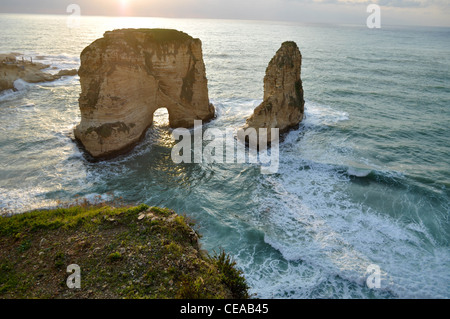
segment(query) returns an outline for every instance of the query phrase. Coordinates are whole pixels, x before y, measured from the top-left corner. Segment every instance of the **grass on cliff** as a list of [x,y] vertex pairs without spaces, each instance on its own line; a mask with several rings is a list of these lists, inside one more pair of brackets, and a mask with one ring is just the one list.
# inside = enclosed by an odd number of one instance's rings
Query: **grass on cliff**
[[[190,298],[248,298],[248,287],[242,274],[230,257],[223,252],[212,258],[200,250],[198,242],[198,235],[191,227],[185,217],[178,215],[168,209],[141,205],[136,207],[74,207],[43,211],[37,211],[0,218],[0,298]],[[77,264],[81,270],[81,289],[68,289],[66,282],[68,276],[67,265]]]

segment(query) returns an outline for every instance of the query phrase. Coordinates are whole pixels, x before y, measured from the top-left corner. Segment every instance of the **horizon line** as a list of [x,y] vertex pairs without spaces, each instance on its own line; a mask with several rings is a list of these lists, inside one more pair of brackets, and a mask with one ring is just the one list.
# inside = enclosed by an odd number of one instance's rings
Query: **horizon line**
[[[260,22],[270,22],[291,24],[308,25],[322,25],[355,26],[359,26],[366,27],[366,25],[362,23],[360,24],[355,23],[333,22],[307,22],[288,20],[257,19],[245,18],[219,18],[197,17],[178,17],[156,16],[129,16],[98,14],[83,14],[79,17],[92,17],[115,18],[149,18],[164,19],[197,20],[212,20],[235,21]],[[7,12],[0,12],[0,15],[23,15],[58,16],[66,17],[70,16],[70,13],[41,13]],[[428,25],[398,24],[383,24],[383,26],[394,27],[412,27],[425,28],[429,27],[434,28],[450,28],[450,25]]]

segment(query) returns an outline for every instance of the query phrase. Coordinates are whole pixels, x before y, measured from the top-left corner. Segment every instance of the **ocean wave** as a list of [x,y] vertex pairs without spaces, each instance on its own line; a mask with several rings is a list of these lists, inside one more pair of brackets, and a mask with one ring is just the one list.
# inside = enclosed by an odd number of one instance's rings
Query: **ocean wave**
[[[371,296],[397,298],[416,298],[449,297],[445,284],[450,276],[441,262],[450,256],[427,224],[420,219],[409,218],[397,220],[394,216],[403,215],[399,212],[384,211],[382,203],[375,209],[361,201],[352,199],[350,189],[355,182],[357,190],[367,192],[360,195],[367,198],[376,187],[367,188],[367,184],[374,183],[380,189],[401,189],[409,191],[412,186],[407,176],[401,172],[385,170],[362,158],[358,161],[349,143],[350,149],[336,157],[338,148],[320,148],[313,140],[322,134],[321,128],[348,120],[347,114],[333,108],[308,102],[306,109],[307,116],[299,129],[290,133],[280,147],[280,168],[278,174],[263,177],[254,195],[257,207],[249,219],[251,224],[264,233],[264,241],[283,256],[285,265],[293,275],[310,272],[315,280],[308,280],[303,276],[298,277],[284,274],[284,279],[289,278],[288,289],[281,289],[275,282],[265,283],[263,297],[287,297],[330,298],[334,295],[322,294],[323,290],[344,287],[347,295]],[[382,288],[375,291],[369,290],[366,285],[367,267],[372,264],[378,264],[382,271]],[[270,270],[260,265],[256,275],[249,277],[258,285],[257,277]],[[411,199],[404,199],[408,202],[397,206],[409,210]],[[437,253],[441,258],[435,259]],[[420,271],[421,278],[416,277]]]
[[14,97],[16,93],[14,90],[10,89],[0,92],[0,102],[6,101]]
[[309,127],[320,126],[328,126],[336,124],[340,122],[349,120],[349,115],[347,112],[339,110],[330,106],[319,104],[312,101],[305,101],[305,119],[302,123],[307,130]]
[[79,85],[79,77],[80,76],[77,75],[73,76],[63,76],[60,78],[56,80],[47,82],[42,82],[36,83],[42,88],[43,88],[64,87],[74,85]]
[[50,190],[40,187],[30,187],[26,189],[18,189],[0,188],[0,211],[4,214],[16,214],[37,209],[48,209],[56,207],[58,204],[57,200],[50,199],[46,199],[45,194]]
[[13,84],[14,86],[14,90],[10,89],[0,92],[0,102],[8,101],[12,99],[15,99],[21,96],[27,92],[32,85],[32,84],[29,83],[21,79],[17,79]]
[[[394,296],[410,298],[439,296],[449,296],[442,282],[449,278],[446,272],[436,273],[443,265],[434,261],[434,253],[443,249],[433,241],[428,228],[416,223],[403,224],[382,213],[377,212],[353,202],[344,193],[337,191],[349,181],[335,170],[320,169],[316,166],[309,170],[294,170],[290,167],[283,167],[278,177],[266,177],[264,184],[270,184],[275,192],[270,196],[262,189],[258,190],[257,198],[262,212],[254,220],[259,229],[263,229],[265,234],[265,242],[280,252],[287,261],[300,261],[320,270],[330,280],[337,276],[364,288],[367,267],[372,264],[378,264],[384,272],[382,279],[383,293],[389,293]],[[424,268],[428,268],[427,275],[417,280],[414,274]],[[429,248],[425,249],[422,235],[430,239],[431,243]],[[302,280],[298,278],[297,285],[301,291]],[[415,290],[418,280],[423,287]]]
[[14,88],[18,91],[23,91],[27,89],[31,86],[31,84],[21,79],[18,79],[14,81]]

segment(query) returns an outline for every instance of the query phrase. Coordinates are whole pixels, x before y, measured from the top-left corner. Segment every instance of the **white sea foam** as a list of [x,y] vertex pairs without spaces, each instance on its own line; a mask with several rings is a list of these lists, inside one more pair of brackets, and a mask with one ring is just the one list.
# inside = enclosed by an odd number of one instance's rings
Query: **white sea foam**
[[261,100],[247,99],[227,99],[213,100],[211,101],[214,105],[216,109],[216,120],[215,118],[216,126],[221,126],[223,125],[232,128],[238,128],[244,125],[246,120],[252,113],[255,107],[260,104]]
[[10,89],[0,92],[0,102],[9,100],[9,99],[14,97],[15,93],[12,89]]
[[[261,101],[247,97],[262,97],[262,82],[265,67],[279,45],[278,39],[289,33],[314,55],[305,54],[305,64],[302,70],[306,98],[321,100],[320,94],[330,94],[324,98],[334,105],[321,105],[307,100],[305,118],[298,130],[288,134],[281,146],[281,163],[279,175],[260,177],[252,174],[256,169],[250,165],[227,167],[201,165],[181,168],[166,167],[165,157],[152,156],[165,147],[170,147],[170,130],[165,124],[151,128],[146,137],[131,153],[106,162],[92,163],[85,160],[82,152],[67,137],[73,125],[79,122],[79,85],[77,76],[50,83],[40,83],[16,92],[3,92],[0,97],[3,120],[0,127],[2,139],[2,188],[0,192],[0,205],[22,211],[52,205],[51,198],[72,199],[78,194],[91,200],[111,198],[107,191],[114,190],[113,197],[123,195],[128,200],[140,199],[178,206],[179,212],[198,213],[198,222],[205,226],[205,243],[217,242],[238,251],[236,258],[257,297],[318,298],[417,297],[449,297],[449,247],[441,243],[447,239],[448,205],[440,194],[436,206],[431,205],[435,199],[417,192],[422,208],[411,199],[410,187],[402,173],[393,171],[388,155],[398,152],[374,153],[371,135],[390,121],[394,124],[420,123],[444,128],[438,133],[445,137],[445,116],[423,118],[423,114],[445,114],[445,102],[442,95],[429,93],[420,101],[409,90],[417,86],[408,79],[390,82],[385,76],[372,78],[373,72],[359,68],[353,74],[337,59],[329,59],[329,44],[340,45],[348,30],[337,30],[337,38],[320,28],[309,31],[297,26],[279,29],[272,26],[254,25],[255,41],[248,41],[249,24],[208,22],[163,19],[154,23],[185,30],[203,40],[210,91],[218,117],[206,125],[214,127],[240,127]],[[105,24],[94,19],[89,26],[63,34],[49,28],[41,32],[57,35],[58,47],[36,38],[34,29],[24,20],[23,34],[4,46],[46,52],[26,52],[26,57],[42,55],[40,62],[50,64],[49,72],[77,68],[79,64],[78,54],[89,43],[103,34]],[[436,54],[423,54],[429,61],[411,69],[422,74],[435,74],[439,83],[427,76],[426,87],[443,89],[442,74],[433,69]],[[378,264],[383,272],[382,290],[370,291],[365,285],[365,269],[368,262]],[[222,205],[224,187],[246,196],[230,196],[235,202],[231,208]],[[346,51],[351,57],[374,51],[367,44],[380,42],[372,41]],[[373,92],[358,89],[361,84],[354,81],[374,79]],[[224,220],[234,228],[224,235],[214,228]],[[438,240],[428,224],[421,223],[427,216],[443,235]],[[433,141],[421,138],[427,153],[433,154],[431,148],[439,149]],[[430,33],[419,42],[444,43]],[[384,107],[382,98],[394,97],[390,91],[395,91],[395,108],[388,103]],[[407,110],[406,122],[391,121]],[[234,33],[233,40],[223,45],[223,36]],[[387,61],[396,61],[395,55],[385,51]],[[445,49],[436,47],[435,52],[445,57]],[[257,184],[251,203],[248,193]],[[365,132],[367,123],[367,135],[355,139],[361,131]],[[417,113],[412,107],[416,104],[421,106]],[[378,146],[392,147],[389,141]],[[196,192],[200,194],[195,200],[190,197]],[[417,175],[432,179],[421,171]],[[383,123],[370,119],[378,116]],[[363,194],[354,197],[355,189]],[[357,116],[363,122],[355,124]],[[439,178],[445,181],[445,173]],[[239,210],[247,204],[248,209]]]
[[27,189],[18,189],[0,188],[0,212],[7,213],[20,213],[36,209],[41,209],[55,207],[59,203],[55,200],[45,198],[45,194],[50,190],[39,187],[31,187]]
[[80,199],[82,200],[86,199],[86,201],[93,205],[114,200],[115,197],[114,194],[106,194],[92,193],[90,194],[85,195]]
[[18,79],[14,81],[14,88],[19,91],[23,91],[27,89],[31,86],[31,84],[21,79]]
[[305,121],[302,123],[307,127],[320,125],[323,126],[328,126],[333,125],[339,122],[349,120],[349,116],[347,112],[341,111],[326,105],[322,105],[310,101],[306,101],[305,106]]
[[367,169],[355,167],[348,167],[347,170],[348,175],[358,177],[367,177],[372,171],[371,169]]
[[[42,54],[34,52],[29,52],[23,55],[24,59],[29,61],[31,57],[34,62],[38,62],[49,66],[49,68],[42,70],[50,73],[56,73],[60,70],[69,69],[78,69],[80,65],[80,60],[79,56],[72,55],[66,54],[52,55]],[[20,55],[17,59],[21,60],[22,56]]]
[[[345,193],[345,189],[350,182],[347,175],[340,172],[333,167],[320,162],[337,162],[333,152],[321,154],[318,163],[301,157],[309,150],[292,151],[294,145],[288,145],[295,139],[288,139],[281,149],[279,176],[266,176],[254,197],[261,205],[253,215],[253,223],[263,230],[265,242],[280,252],[287,261],[289,275],[285,277],[294,297],[308,296],[310,281],[304,279],[300,274],[306,270],[305,265],[309,265],[316,277],[323,277],[337,285],[342,285],[341,278],[364,288],[367,268],[370,264],[380,265],[382,272],[382,292],[389,293],[401,298],[426,298],[438,295],[448,297],[448,287],[449,277],[443,262],[449,258],[448,253],[440,247],[431,246],[425,249],[421,238],[417,233],[423,234],[428,238],[432,237],[423,225],[411,224],[405,225],[382,212],[375,211],[361,204],[353,202]],[[324,125],[331,122],[329,118],[341,113],[341,120],[345,120],[345,116],[340,112],[329,110],[324,115],[322,107],[320,112],[310,106],[304,125]],[[287,291],[272,283],[263,288],[265,298]],[[359,176],[367,176],[372,170],[349,168],[348,175]],[[258,280],[251,275],[252,284],[259,285]],[[266,186],[274,190],[268,194],[263,190]],[[308,134],[314,135],[314,131],[309,131],[303,138],[308,139]],[[320,287],[322,281],[318,280],[313,284]],[[256,272],[267,272],[267,268]]]

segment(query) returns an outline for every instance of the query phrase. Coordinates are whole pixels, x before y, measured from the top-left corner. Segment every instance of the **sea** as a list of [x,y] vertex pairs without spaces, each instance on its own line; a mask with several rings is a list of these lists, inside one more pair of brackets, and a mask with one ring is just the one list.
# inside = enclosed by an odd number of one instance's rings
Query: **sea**
[[268,63],[284,41],[296,41],[303,56],[301,74],[305,96],[305,117],[301,124],[283,137],[279,147],[279,170],[274,174],[262,174],[259,163],[173,163],[170,152],[175,144],[165,108],[155,112],[155,123],[132,152],[107,161],[92,162],[74,140],[73,129],[80,121],[78,102],[80,90],[79,76],[66,77],[53,82],[31,84],[18,80],[14,89],[0,93],[0,210],[6,214],[53,207],[82,199],[91,202],[120,200],[124,204],[145,204],[170,208],[196,221],[196,227],[202,235],[201,247],[212,255],[225,249],[243,272],[254,298],[308,299],[313,298],[450,298],[450,28],[395,26],[382,25],[380,29],[370,29],[365,25],[336,25],[259,21],[112,17],[81,17],[76,25],[63,15],[26,15],[0,14],[0,53],[20,52],[25,59],[48,64],[50,73],[80,67],[80,51],[108,31],[121,28],[170,28],[180,30],[201,39],[211,102],[215,105],[217,117],[202,128],[241,128],[263,97],[263,80]]

